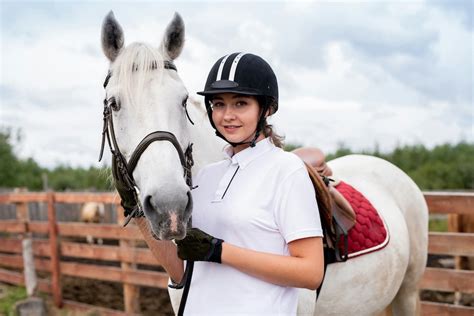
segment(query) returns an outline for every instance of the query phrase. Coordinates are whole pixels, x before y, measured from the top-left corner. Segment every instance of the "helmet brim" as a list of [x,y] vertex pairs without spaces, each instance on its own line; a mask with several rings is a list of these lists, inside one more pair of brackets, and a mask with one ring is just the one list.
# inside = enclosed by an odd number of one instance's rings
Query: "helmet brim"
[[222,93],[233,93],[237,94],[248,95],[257,96],[262,94],[256,91],[251,91],[243,89],[230,88],[228,89],[213,89],[202,91],[197,92],[198,95],[207,96],[214,95]]

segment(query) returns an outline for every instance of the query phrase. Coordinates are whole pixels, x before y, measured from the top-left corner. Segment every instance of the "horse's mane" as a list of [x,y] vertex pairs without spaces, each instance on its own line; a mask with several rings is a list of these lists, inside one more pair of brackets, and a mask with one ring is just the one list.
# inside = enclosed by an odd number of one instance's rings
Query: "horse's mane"
[[[127,46],[119,55],[113,65],[112,70],[113,76],[117,76],[116,78],[119,90],[122,92],[120,97],[125,97],[130,104],[141,102],[136,98],[141,96],[141,93],[133,93],[132,89],[138,91],[142,89],[150,72],[155,72],[158,76],[158,80],[162,80],[164,58],[158,49],[151,46],[145,43],[140,43],[136,42]],[[136,97],[132,98],[133,94]]]

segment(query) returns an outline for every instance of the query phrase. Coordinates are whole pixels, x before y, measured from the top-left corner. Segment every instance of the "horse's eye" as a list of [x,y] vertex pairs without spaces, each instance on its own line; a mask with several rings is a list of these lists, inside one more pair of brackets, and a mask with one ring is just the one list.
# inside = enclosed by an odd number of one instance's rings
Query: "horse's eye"
[[110,108],[114,111],[116,111],[120,110],[120,102],[116,100],[116,98],[114,97],[112,97],[108,100]]

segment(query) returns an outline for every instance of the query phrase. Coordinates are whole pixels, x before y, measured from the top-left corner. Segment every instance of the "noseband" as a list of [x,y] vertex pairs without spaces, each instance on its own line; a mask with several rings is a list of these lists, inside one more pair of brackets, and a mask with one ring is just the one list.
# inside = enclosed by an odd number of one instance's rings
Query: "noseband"
[[[120,150],[115,136],[112,111],[112,103],[110,105],[106,97],[104,100],[102,137],[99,160],[100,162],[103,156],[106,137],[112,156],[112,172],[116,188],[121,198],[121,204],[125,211],[126,220],[124,226],[128,224],[132,217],[141,217],[145,215],[139,198],[140,191],[133,177],[133,172],[141,156],[151,143],[157,141],[168,141],[173,145],[177,152],[184,171],[184,177],[188,186],[192,189],[192,184],[191,169],[194,164],[192,154],[192,143],[188,145],[184,153],[174,134],[167,131],[156,131],[149,134],[142,139],[133,152],[128,163]],[[177,71],[176,66],[170,61],[164,61],[164,68]],[[104,83],[104,89],[106,88],[112,73],[109,71]],[[151,66],[156,68],[156,62]],[[188,119],[189,118],[186,107],[185,109]]]

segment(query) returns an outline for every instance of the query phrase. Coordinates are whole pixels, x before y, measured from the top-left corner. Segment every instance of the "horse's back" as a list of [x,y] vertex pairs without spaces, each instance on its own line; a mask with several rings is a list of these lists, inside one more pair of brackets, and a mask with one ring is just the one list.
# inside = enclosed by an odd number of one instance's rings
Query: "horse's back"
[[[350,313],[360,315],[372,315],[381,312],[396,296],[400,289],[410,282],[417,282],[423,271],[426,260],[427,234],[427,210],[422,193],[411,179],[402,171],[392,164],[382,159],[370,156],[358,155],[350,155],[333,160],[328,163],[333,171],[334,177],[348,183],[362,193],[373,205],[385,222],[390,238],[388,245],[381,250],[351,259],[347,262],[328,265],[327,274],[314,315],[337,315]],[[307,292],[302,291],[300,297],[308,303],[310,296]]]

